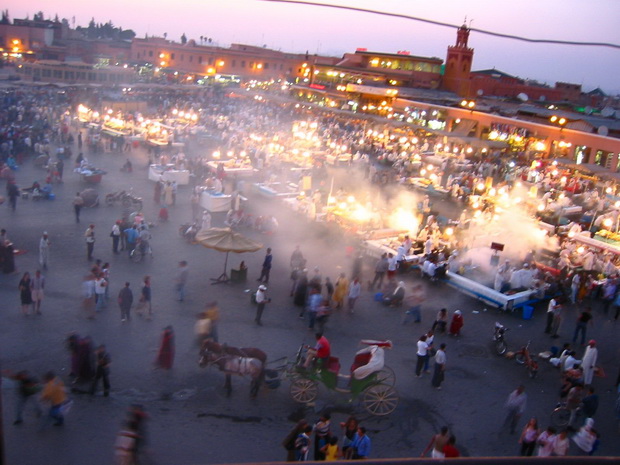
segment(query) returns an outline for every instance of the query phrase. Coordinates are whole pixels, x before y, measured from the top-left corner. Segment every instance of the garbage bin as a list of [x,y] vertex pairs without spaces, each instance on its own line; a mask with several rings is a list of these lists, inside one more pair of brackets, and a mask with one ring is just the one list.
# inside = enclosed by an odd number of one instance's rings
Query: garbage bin
[[525,305],[523,307],[523,319],[526,320],[530,320],[532,317],[534,308],[533,306]]

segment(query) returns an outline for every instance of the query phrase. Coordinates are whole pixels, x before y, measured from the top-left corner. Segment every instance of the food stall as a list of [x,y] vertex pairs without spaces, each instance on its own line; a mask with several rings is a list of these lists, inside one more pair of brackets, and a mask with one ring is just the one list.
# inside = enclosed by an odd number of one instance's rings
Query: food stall
[[231,208],[232,197],[233,196],[221,193],[217,193],[212,190],[206,189],[202,191],[200,198],[200,205],[205,209],[211,212],[228,212]]
[[523,304],[531,299],[532,295],[538,291],[530,289],[512,294],[504,294],[469,278],[447,270],[446,275],[446,283],[463,293],[494,307],[508,311],[513,311],[519,304]]
[[287,182],[289,183],[281,182],[267,182],[263,183],[253,183],[252,185],[253,191],[266,198],[286,198],[299,196],[300,190],[298,184]]
[[216,174],[219,165],[223,166],[225,174],[240,177],[250,177],[256,174],[259,171],[253,167],[249,159],[245,158],[235,158],[227,160],[214,160],[207,162],[207,166]]
[[175,181],[179,185],[188,185],[190,178],[190,170],[177,170],[174,164],[166,165],[151,164],[149,168],[148,180],[157,181],[171,182]]

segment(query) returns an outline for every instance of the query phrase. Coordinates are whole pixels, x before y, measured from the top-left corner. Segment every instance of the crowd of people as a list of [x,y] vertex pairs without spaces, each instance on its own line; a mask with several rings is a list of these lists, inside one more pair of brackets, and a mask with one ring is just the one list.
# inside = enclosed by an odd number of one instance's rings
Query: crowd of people
[[[445,228],[432,213],[427,196],[416,210],[425,222],[412,240],[406,235],[394,253],[384,253],[374,264],[372,281],[363,271],[364,259],[356,248],[351,257],[351,270],[328,276],[326,270],[308,265],[321,262],[315,257],[306,257],[298,245],[290,257],[290,298],[306,328],[325,339],[330,315],[339,311],[355,314],[366,291],[389,309],[403,308],[403,322],[427,324],[416,344],[416,362],[410,373],[420,378],[429,373],[431,387],[442,390],[449,369],[447,353],[449,343],[435,343],[436,335],[463,338],[464,318],[461,309],[426,309],[426,295],[439,278],[441,266],[452,267],[450,248],[458,247],[445,235]],[[616,257],[595,250],[581,251],[569,233],[579,233],[576,224],[570,227],[558,257],[557,274],[537,268],[536,253],[515,263],[506,262],[496,269],[495,289],[504,292],[537,287],[540,304],[548,302],[548,333],[553,337],[569,337],[564,322],[568,309],[579,308],[582,303],[601,304],[605,315],[614,307],[620,313],[620,293]],[[58,167],[73,149],[81,150],[82,135],[72,136],[76,130],[70,107],[70,95],[48,90],[19,91],[5,92],[0,109],[0,156],[5,164],[0,173],[6,180],[10,208],[15,209],[20,193],[15,180],[20,166],[28,157],[46,155],[50,160],[57,146],[52,174],[62,180]],[[242,103],[211,94],[191,99],[173,93],[147,94],[158,114],[174,108],[203,108],[201,124],[205,133],[217,135],[217,146],[222,153],[246,154],[261,180],[292,176],[299,182],[301,174],[290,174],[271,152],[268,135],[279,134],[281,142],[292,137],[278,130],[285,123],[307,116],[293,105]],[[401,156],[403,147],[367,137],[366,123],[327,114],[316,116],[318,139],[346,147],[375,185],[395,184],[420,169]],[[364,427],[353,417],[341,424],[342,440],[332,433],[331,417],[326,411],[313,426],[301,420],[283,442],[290,460],[364,459],[371,457],[371,441]],[[560,391],[571,413],[587,405],[587,419],[581,425],[572,417],[573,441],[583,452],[593,453],[598,446],[598,432],[594,429],[596,342],[590,340],[580,362],[577,358],[579,349],[566,346],[553,357],[562,374]],[[196,199],[201,187],[216,192],[239,192],[238,179],[227,176],[224,167],[215,171],[207,165],[208,157],[193,156],[200,139],[186,129],[177,129],[175,137],[185,140],[187,155],[153,152],[158,162],[191,172],[193,219],[201,222],[200,230],[211,227],[211,214],[198,208]],[[104,345],[94,346],[90,338],[73,335],[69,339],[74,389],[96,394],[101,380],[104,397],[112,390],[109,376],[111,357]],[[83,308],[88,318],[94,318],[110,303],[110,264],[95,260],[99,246],[100,223],[91,222],[84,233],[87,261],[95,261],[83,281]],[[28,372],[10,373],[19,384],[16,424],[22,423],[25,401],[38,397],[51,408],[44,417],[60,427],[69,404],[61,378],[50,372],[45,375],[43,386]],[[491,176],[510,184],[520,177],[528,177],[527,169],[511,170],[508,163],[495,164],[480,158],[470,165],[470,174],[445,166],[446,188],[465,204],[480,182]],[[23,315],[41,315],[46,282],[43,272],[50,273],[50,249],[55,246],[44,231],[39,242],[39,269],[32,276],[26,271],[17,286]],[[138,246],[144,256],[150,249],[151,227],[141,212],[127,212],[109,228],[112,253],[132,253]],[[538,455],[566,455],[569,431],[541,430],[534,418],[525,427],[519,439],[522,455],[532,455],[538,446]],[[151,277],[144,276],[136,299],[130,282],[121,283],[117,298],[121,322],[130,323],[132,308],[149,318],[153,315]],[[144,408],[134,406],[117,438],[117,456],[138,455],[146,441]],[[268,247],[258,277],[256,325],[263,326],[270,298],[268,291],[274,257]],[[219,309],[213,301],[199,315],[194,329],[199,342],[207,339],[218,340]],[[431,451],[432,457],[457,457],[456,437],[445,427],[431,441],[422,456]],[[162,207],[160,219],[168,219],[165,209],[175,207],[179,188],[175,182],[155,182],[153,201]],[[172,369],[175,354],[174,329],[165,327],[155,363],[161,369]],[[508,424],[513,434],[526,410],[523,390],[515,390],[506,405],[509,412]],[[421,250],[423,276],[436,279],[427,281],[415,278],[410,286],[404,258],[415,249]],[[13,246],[4,229],[0,235],[0,265],[5,273],[15,273]],[[572,344],[586,345],[588,327],[593,325],[592,311],[582,309],[575,324]],[[189,271],[188,263],[182,260],[173,274],[177,300],[184,301]],[[261,219],[260,231],[274,233],[279,227],[275,216]],[[77,224],[85,201],[78,192],[72,203]],[[326,177],[322,163],[311,169],[313,176],[324,183]],[[565,187],[588,192],[592,186],[580,182],[578,187],[568,182]],[[316,345],[316,358],[325,358],[325,342]],[[611,208],[600,196],[596,204],[603,210]],[[233,209],[228,222],[233,226],[238,209]],[[553,182],[551,174],[538,181],[543,184]],[[417,151],[422,151],[429,141],[420,141]],[[389,165],[393,170],[377,169]]]

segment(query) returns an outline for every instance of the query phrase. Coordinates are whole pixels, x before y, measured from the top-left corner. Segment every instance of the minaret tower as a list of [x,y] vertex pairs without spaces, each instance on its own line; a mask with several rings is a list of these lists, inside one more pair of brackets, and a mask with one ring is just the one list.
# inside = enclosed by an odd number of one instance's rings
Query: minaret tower
[[470,97],[470,75],[473,58],[474,50],[468,47],[469,29],[464,23],[458,30],[456,44],[448,47],[446,62],[442,85],[443,89],[453,92],[462,97]]

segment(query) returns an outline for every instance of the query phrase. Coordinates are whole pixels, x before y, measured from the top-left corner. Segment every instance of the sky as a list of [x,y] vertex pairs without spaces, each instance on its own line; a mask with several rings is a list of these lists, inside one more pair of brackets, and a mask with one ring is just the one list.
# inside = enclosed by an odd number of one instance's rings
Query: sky
[[[49,2],[38,0],[4,0],[2,8],[9,10],[10,18],[23,18],[42,10],[46,17],[75,18],[76,24],[86,26],[91,18],[103,23],[109,20],[124,29],[133,29],[139,36],[167,34],[168,39],[179,41],[182,34],[199,41],[200,36],[211,37],[214,43],[223,46],[240,43],[263,46],[289,52],[306,52],[337,56],[363,48],[373,51],[391,53],[406,50],[415,55],[445,58],[447,46],[455,42],[456,30],[409,20],[321,7],[253,0],[115,0],[98,1],[56,0]],[[612,0],[522,0],[513,3],[502,0],[319,0],[321,2],[407,15],[458,25],[466,18],[471,27],[530,38],[612,43],[620,44],[620,1]],[[468,45],[475,49],[473,70],[495,68],[517,77],[533,79],[553,85],[557,81],[582,84],[584,92],[600,86],[607,94],[620,94],[620,48],[614,48],[537,44],[497,38],[472,31]]]

